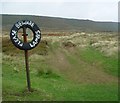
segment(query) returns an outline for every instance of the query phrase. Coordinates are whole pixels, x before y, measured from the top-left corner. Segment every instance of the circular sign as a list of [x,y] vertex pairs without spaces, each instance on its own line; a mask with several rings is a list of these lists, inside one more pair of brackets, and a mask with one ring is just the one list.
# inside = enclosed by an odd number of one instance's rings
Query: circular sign
[[[37,46],[41,39],[41,32],[37,25],[32,21],[28,20],[21,20],[23,21],[19,21],[13,25],[13,26],[10,33],[10,38],[13,44],[18,48],[22,50],[30,50]],[[18,38],[18,33],[19,29],[23,28],[25,28],[23,27],[28,28],[32,31],[34,35],[32,41],[26,43],[22,42],[23,41]]]

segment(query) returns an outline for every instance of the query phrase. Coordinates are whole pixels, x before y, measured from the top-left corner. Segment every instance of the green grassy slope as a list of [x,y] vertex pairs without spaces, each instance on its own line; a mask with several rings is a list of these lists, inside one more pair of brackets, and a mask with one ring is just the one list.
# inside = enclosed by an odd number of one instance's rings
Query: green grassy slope
[[[101,53],[93,48],[89,47],[84,48],[84,49],[77,47],[64,47],[61,43],[55,42],[53,43],[49,42],[49,45],[45,45],[45,42],[42,41],[40,45],[39,45],[34,49],[30,51],[29,52],[29,57],[31,84],[33,92],[29,93],[26,89],[26,78],[24,60],[24,52],[14,48],[10,41],[6,38],[7,39],[3,39],[3,75],[2,73],[3,79],[3,101],[77,101],[75,100],[82,101],[117,101],[118,99],[117,70],[117,65],[118,61],[117,58],[103,56],[105,55]],[[6,45],[9,44],[9,46]]]

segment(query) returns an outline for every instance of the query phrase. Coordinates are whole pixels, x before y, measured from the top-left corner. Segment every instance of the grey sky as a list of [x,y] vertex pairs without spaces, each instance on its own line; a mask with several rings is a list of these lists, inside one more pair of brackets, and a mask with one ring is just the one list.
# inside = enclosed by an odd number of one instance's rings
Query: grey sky
[[[95,0],[97,1],[93,0],[92,1],[88,0],[78,0],[71,1],[69,0],[69,2],[64,0],[58,0],[58,2],[57,2],[53,0],[51,2],[46,0],[44,2],[42,1],[35,0],[31,0],[28,2],[25,0],[21,2],[15,2],[14,0],[10,0],[13,2],[11,2],[7,0],[3,0],[2,3],[2,14],[17,14],[34,15],[47,16],[60,17],[69,18],[84,19],[88,19],[98,21],[118,21],[118,1],[120,0],[109,0],[109,2],[104,0],[105,1]],[[35,1],[37,2],[32,2]],[[0,12],[1,14],[1,10]],[[25,1],[27,2],[24,2]]]

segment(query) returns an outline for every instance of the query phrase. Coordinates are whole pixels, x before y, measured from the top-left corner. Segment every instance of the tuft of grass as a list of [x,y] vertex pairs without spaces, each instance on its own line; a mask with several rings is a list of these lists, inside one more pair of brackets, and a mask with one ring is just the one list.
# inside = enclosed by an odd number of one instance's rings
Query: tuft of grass
[[51,69],[45,69],[47,68],[43,69],[38,69],[37,71],[37,75],[38,77],[49,78],[60,78],[60,76],[52,71]]

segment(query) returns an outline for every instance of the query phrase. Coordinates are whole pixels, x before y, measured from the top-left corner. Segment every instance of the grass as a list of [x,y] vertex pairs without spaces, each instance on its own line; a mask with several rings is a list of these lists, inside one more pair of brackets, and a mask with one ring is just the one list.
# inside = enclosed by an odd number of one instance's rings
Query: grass
[[[103,54],[93,48],[89,47],[82,49],[77,47],[69,48],[65,48],[59,43],[54,42],[53,44],[49,44],[47,48],[44,42],[40,47],[33,49],[36,51],[29,51],[30,74],[31,82],[32,89],[33,91],[29,93],[27,90],[26,83],[26,77],[23,52],[17,52],[18,50],[13,48],[11,44],[10,44],[8,52],[7,49],[6,50],[7,46],[8,45],[4,44],[3,51],[3,63],[2,67],[3,73],[2,71],[3,89],[3,101],[117,101],[118,99],[118,94],[117,73],[117,66],[118,62],[117,58],[113,57],[107,57]],[[13,53],[12,50],[14,51]]]
[[[23,54],[24,51],[22,50],[20,50],[14,46],[13,45],[11,41],[11,40],[8,39],[8,37],[4,37],[6,38],[3,38],[2,43],[2,49],[3,53],[8,54],[6,55],[16,56],[20,55],[19,56]],[[40,42],[41,45],[39,45],[35,48],[31,50],[30,49],[30,54],[34,54],[35,51],[37,53],[35,54],[43,55],[47,55],[47,50],[48,52],[47,47],[47,45],[45,41],[41,41],[41,44]],[[9,45],[9,46],[8,47],[8,45]],[[39,50],[39,51],[38,52],[38,50]],[[17,52],[17,53],[16,54],[16,52]]]
[[89,47],[85,49],[81,51],[80,50],[80,54],[79,52],[81,58],[87,62],[91,63],[96,62],[100,62],[98,63],[102,64],[103,67],[105,72],[106,72],[117,77],[118,75],[118,58],[116,57],[108,57],[106,56],[102,53],[98,51],[91,47]]
[[[13,101],[11,100],[18,101],[37,101],[59,100],[57,101],[62,100],[66,101],[71,100],[69,101],[74,101],[78,100],[83,101],[92,100],[90,101],[98,100],[96,101],[103,100],[108,100],[110,101],[117,100],[117,85],[112,84],[114,85],[95,84],[74,84],[74,83],[64,79],[60,77],[56,78],[48,78],[36,76],[34,73],[31,73],[31,77],[32,87],[34,90],[34,92],[30,93],[26,92],[26,85],[25,71],[20,71],[19,73],[15,73],[12,66],[10,66],[7,64],[3,64],[3,73],[6,73],[4,74],[3,75],[3,100]],[[10,73],[7,73],[8,72]]]

